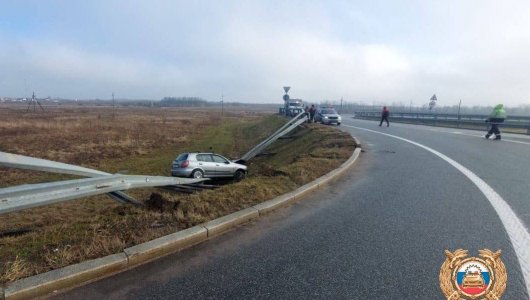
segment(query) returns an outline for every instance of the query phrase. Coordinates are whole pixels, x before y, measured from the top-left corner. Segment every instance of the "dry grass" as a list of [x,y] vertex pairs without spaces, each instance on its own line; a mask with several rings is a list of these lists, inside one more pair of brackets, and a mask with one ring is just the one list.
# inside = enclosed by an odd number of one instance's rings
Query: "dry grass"
[[[296,131],[297,138],[277,141],[268,151],[277,155],[257,158],[249,166],[250,174],[244,181],[224,186],[214,191],[206,191],[191,195],[177,194],[155,189],[130,190],[131,195],[149,204],[146,209],[118,204],[104,195],[43,207],[36,208],[0,216],[0,233],[15,229],[30,228],[30,232],[16,236],[0,237],[0,282],[8,282],[85,260],[119,252],[128,247],[216,218],[274,197],[306,183],[330,171],[350,156],[353,150],[353,142],[349,135],[329,127],[312,124]],[[215,112],[199,110],[193,111],[128,108],[121,108],[118,116],[114,121],[109,113],[99,108],[71,108],[40,115],[26,115],[19,111],[0,112],[1,150],[75,163],[112,172],[128,168],[131,174],[137,173],[167,175],[171,160],[180,152],[213,147],[215,151],[236,158],[277,128],[284,120],[278,117],[239,113],[221,119]],[[0,175],[3,179],[1,185],[59,179],[61,176],[4,169]],[[118,132],[126,132],[129,138],[119,137]],[[41,128],[55,127],[52,132]],[[33,144],[36,139],[41,146]],[[78,149],[86,149],[80,154]]]
[[[27,113],[19,107],[0,108],[0,151],[32,156],[91,167],[112,172],[116,171],[115,166],[131,157],[144,156],[160,150],[186,144],[189,138],[202,129],[220,125],[222,120],[216,111],[195,111],[191,114],[181,109],[167,108],[119,108],[115,118],[110,107],[85,107],[48,108],[47,113]],[[0,186],[6,186],[23,181],[42,181],[41,174],[19,171],[0,169]],[[224,119],[235,119],[239,117],[232,116]],[[251,115],[244,119],[253,119]]]

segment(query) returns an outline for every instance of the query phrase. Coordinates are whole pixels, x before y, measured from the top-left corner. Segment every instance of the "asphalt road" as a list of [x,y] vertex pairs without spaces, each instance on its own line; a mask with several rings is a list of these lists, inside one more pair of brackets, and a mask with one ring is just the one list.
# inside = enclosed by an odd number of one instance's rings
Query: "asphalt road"
[[444,299],[439,287],[439,270],[445,258],[443,250],[468,249],[471,256],[478,256],[478,249],[503,250],[502,258],[508,271],[508,284],[503,299],[528,299],[521,267],[506,230],[496,212],[482,192],[463,174],[445,161],[418,146],[385,135],[346,126],[366,128],[406,138],[434,149],[463,165],[489,184],[511,207],[527,228],[530,224],[530,154],[530,139],[523,136],[504,135],[501,142],[482,139],[480,132],[391,123],[390,127],[378,127],[376,122],[345,119],[342,128],[361,139],[364,151],[356,165],[341,179],[288,208],[282,209],[256,221],[201,244],[156,261],[106,279],[54,296],[58,299],[181,299],[226,298],[230,299],[267,298],[275,299],[312,298],[385,299]]

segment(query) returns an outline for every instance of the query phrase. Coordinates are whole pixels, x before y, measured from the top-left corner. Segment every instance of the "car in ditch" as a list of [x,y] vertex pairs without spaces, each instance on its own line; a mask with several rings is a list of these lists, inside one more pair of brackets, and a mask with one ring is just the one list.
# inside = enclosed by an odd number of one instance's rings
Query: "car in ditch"
[[183,153],[177,156],[177,157],[172,164],[171,175],[177,177],[208,178],[233,178],[237,181],[244,179],[247,173],[247,166],[231,161],[223,156],[215,153],[208,153],[194,152],[192,153]]
[[336,111],[334,108],[326,107],[322,107],[318,108],[316,113],[314,117],[314,122],[319,122],[323,124],[335,124],[340,125],[342,121],[341,117]]

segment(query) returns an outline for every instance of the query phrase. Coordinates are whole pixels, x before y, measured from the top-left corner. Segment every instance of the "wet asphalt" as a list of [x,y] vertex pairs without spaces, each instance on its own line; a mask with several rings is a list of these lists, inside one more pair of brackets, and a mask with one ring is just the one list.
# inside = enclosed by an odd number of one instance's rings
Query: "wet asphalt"
[[[105,279],[53,296],[54,299],[251,299],[259,298],[276,299],[444,299],[439,286],[439,271],[444,259],[443,250],[468,249],[471,256],[478,256],[478,249],[503,250],[502,258],[508,271],[508,287],[502,299],[528,299],[518,261],[502,223],[485,197],[468,179],[448,163],[419,147],[382,135],[342,126],[362,141],[363,151],[357,163],[341,178],[290,207],[283,208],[249,224],[175,254]],[[480,132],[391,123],[389,128],[377,126],[376,122],[346,119],[343,124],[378,130],[413,140],[435,149],[462,164],[483,179],[503,197],[528,227],[530,223],[530,154],[530,145],[486,140],[461,133],[480,136]]]

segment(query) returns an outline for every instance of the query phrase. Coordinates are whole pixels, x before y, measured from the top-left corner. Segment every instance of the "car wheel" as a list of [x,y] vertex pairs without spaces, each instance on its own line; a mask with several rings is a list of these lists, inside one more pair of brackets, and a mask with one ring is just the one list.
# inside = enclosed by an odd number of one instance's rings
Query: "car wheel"
[[203,171],[199,170],[194,170],[191,175],[193,177],[191,178],[199,179],[204,178],[204,174]]
[[235,172],[234,176],[234,180],[238,182],[244,179],[245,177],[245,172],[241,170],[239,170]]
[[341,124],[342,123],[337,123],[337,126],[340,126]]

